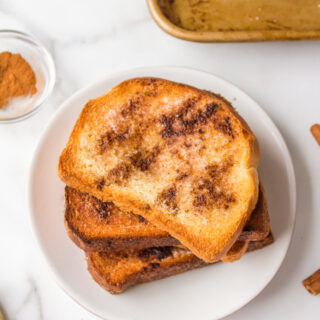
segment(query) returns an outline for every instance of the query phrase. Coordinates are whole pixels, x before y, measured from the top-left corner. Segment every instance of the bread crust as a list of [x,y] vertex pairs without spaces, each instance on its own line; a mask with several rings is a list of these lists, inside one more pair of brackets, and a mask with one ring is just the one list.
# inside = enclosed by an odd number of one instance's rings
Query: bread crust
[[[239,237],[256,204],[258,197],[258,175],[256,169],[259,157],[259,147],[256,139],[246,123],[234,110],[229,102],[217,95],[196,89],[187,85],[175,83],[161,79],[149,78],[138,78],[125,81],[114,88],[106,95],[90,101],[84,107],[76,123],[67,145],[60,157],[58,168],[58,176],[69,186],[92,195],[103,201],[112,201],[124,211],[131,210],[136,214],[140,215],[161,229],[168,232],[191,250],[196,255],[206,261],[211,262],[224,256]],[[97,179],[90,174],[82,174],[74,151],[79,147],[79,137],[87,124],[94,125],[94,117],[100,108],[104,107],[109,98],[120,99],[129,95],[130,90],[139,90],[144,87],[143,83],[156,84],[169,92],[173,91],[177,93],[176,98],[186,95],[196,95],[204,101],[217,105],[223,117],[232,123],[232,128],[236,129],[246,154],[243,164],[246,174],[246,202],[242,204],[241,218],[238,211],[235,221],[227,230],[219,229],[219,235],[214,235],[212,230],[205,236],[200,237],[194,232],[189,232],[185,224],[165,213],[160,207],[153,204],[149,204],[122,188],[107,186],[103,183],[97,184]],[[139,93],[138,98],[142,97],[146,102],[157,101],[156,97],[143,96]],[[230,128],[220,123],[216,125],[228,134]],[[109,141],[113,141],[113,136],[108,137]],[[123,136],[119,135],[117,139],[121,140]],[[105,182],[102,177],[100,182]]]
[[257,250],[269,245],[273,243],[275,240],[272,232],[270,231],[269,235],[263,240],[257,241],[250,241],[248,247],[247,252],[249,252]]
[[141,236],[126,238],[119,237],[105,238],[94,238],[90,239],[86,238],[83,234],[77,232],[67,220],[65,220],[65,228],[70,239],[81,249],[87,252],[103,252],[112,250],[131,249],[142,249],[150,247],[156,247],[173,246],[181,244],[179,241],[171,237],[165,236],[152,236],[154,237]]
[[[141,263],[138,261],[130,261],[130,256],[132,255],[129,251],[126,257],[119,255],[116,259],[108,257],[105,253],[86,253],[86,257],[89,271],[94,281],[98,283],[99,285],[113,294],[118,294],[135,285],[147,282],[158,280],[194,269],[210,265],[192,254],[187,250],[180,249],[180,254],[175,257],[171,257],[162,259],[156,259],[153,257],[148,258]],[[266,239],[260,241],[250,242],[247,247],[247,252],[255,251],[271,244],[274,240],[271,232]],[[123,266],[121,271],[125,270],[120,278],[113,279],[111,274],[103,268],[110,265],[117,264],[116,260]],[[135,271],[128,271],[133,269],[134,267]],[[139,250],[134,251],[139,253]],[[111,270],[116,267],[111,268]]]
[[[256,207],[245,226],[240,235],[238,240],[246,241],[250,240],[251,241],[263,240],[269,235],[270,231],[270,217],[268,213],[266,194],[262,184],[260,182],[259,189],[259,198]],[[259,213],[266,213],[264,214],[257,214]]]
[[238,260],[244,255],[247,250],[249,243],[249,241],[239,241],[238,239],[224,257],[221,258],[221,261],[226,262],[233,262]]
[[158,269],[147,271],[142,270],[128,277],[122,282],[113,282],[109,279],[96,267],[93,255],[87,254],[88,270],[92,277],[94,281],[98,283],[101,287],[113,294],[118,294],[135,285],[158,280],[171,276],[175,275],[194,269],[202,267],[208,265],[203,261],[193,257],[188,261],[181,261],[162,266],[160,270]]

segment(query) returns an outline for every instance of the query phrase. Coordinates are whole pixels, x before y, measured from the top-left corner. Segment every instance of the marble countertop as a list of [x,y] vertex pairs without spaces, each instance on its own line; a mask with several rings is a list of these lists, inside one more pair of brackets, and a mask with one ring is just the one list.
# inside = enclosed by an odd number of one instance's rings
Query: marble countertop
[[54,112],[64,100],[77,90],[112,72],[140,66],[165,65],[185,66],[207,71],[227,79],[242,88],[260,104],[274,121],[284,136],[293,158],[297,181],[297,219],[293,240],[287,256],[278,274],[263,292],[245,307],[227,319],[320,319],[320,297],[312,297],[302,286],[300,281],[320,267],[320,239],[319,235],[320,219],[320,149],[309,132],[309,127],[316,122],[320,123],[320,41],[220,44],[203,44],[187,42],[170,37],[159,29],[151,18],[144,0],[84,1],[1,0],[0,5],[0,28],[25,30],[38,38],[50,51],[56,64],[57,80],[54,91],[39,113],[27,120],[20,123],[0,126],[0,251],[2,256],[0,266],[0,303],[8,319],[22,320],[31,319],[77,319],[96,320],[97,318],[82,308],[60,289],[50,276],[38,250],[29,225],[25,196],[28,172],[34,148],[41,133]]

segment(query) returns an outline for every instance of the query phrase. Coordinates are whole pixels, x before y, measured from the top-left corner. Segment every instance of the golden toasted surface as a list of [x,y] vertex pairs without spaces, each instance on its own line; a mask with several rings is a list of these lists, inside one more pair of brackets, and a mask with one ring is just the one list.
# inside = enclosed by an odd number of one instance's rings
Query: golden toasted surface
[[94,197],[66,186],[65,192],[66,196],[66,205],[68,214],[72,214],[72,218],[77,226],[79,232],[84,233],[90,238],[97,236],[100,237],[122,237],[130,237],[138,234],[142,236],[147,235],[169,235],[146,221],[143,217],[136,215],[131,212],[125,212],[121,210],[111,202],[103,202]]
[[246,124],[235,112],[229,103],[219,96],[187,86],[160,79],[146,78],[126,80],[102,96],[88,102],[84,108],[74,128],[67,145],[60,158],[58,169],[59,176],[67,185],[95,196],[104,201],[112,201],[124,211],[131,211],[142,216],[155,225],[168,232],[206,261],[212,261],[225,254],[238,237],[256,204],[258,193],[258,181],[256,169],[259,155],[258,146],[255,138]]
[[[66,208],[65,213],[65,220],[66,228],[71,239],[82,249],[86,251],[107,251],[111,249],[136,249],[159,246],[169,246],[176,245],[180,242],[171,237],[168,233],[157,228],[140,216],[135,215],[129,212],[123,212],[111,202],[103,202],[92,196],[66,186],[65,191]],[[259,199],[256,206],[238,239],[244,241],[250,240],[255,241],[262,240],[268,236],[270,228],[269,223],[269,216],[266,203],[265,193],[260,183]]]
[[[108,253],[86,253],[88,265],[88,269],[94,280],[101,286],[112,293],[121,293],[127,288],[136,284],[160,279],[196,268],[209,265],[195,256],[189,250],[173,247],[164,247],[158,248],[157,247],[139,250],[129,250],[115,251]],[[272,243],[273,239],[271,233],[265,240],[252,242],[247,246],[247,250],[251,251],[259,249]],[[241,257],[243,253],[243,245],[235,243],[232,253],[232,257]]]
[[[130,250],[116,251],[108,253],[91,253],[87,254],[89,264],[91,264],[91,269],[93,268],[99,271],[99,273],[104,275],[104,279],[108,285],[103,286],[107,288],[114,287],[114,293],[123,292],[123,287],[127,287],[127,283],[141,273],[145,276],[147,276],[151,274],[158,275],[160,270],[164,270],[172,265],[176,267],[182,264],[194,263],[196,262],[200,265],[204,265],[205,263],[196,258],[189,250],[172,247],[162,247],[160,248],[155,247],[151,248],[138,250]],[[92,272],[89,267],[90,274],[92,274]],[[149,280],[155,280],[154,278]]]
[[80,248],[86,251],[107,251],[111,249],[137,249],[158,246],[166,246],[178,244],[180,242],[171,237],[167,232],[163,231],[149,223],[142,217],[129,212],[122,211],[111,202],[103,202],[90,195],[69,187],[65,187],[65,226],[69,236]]

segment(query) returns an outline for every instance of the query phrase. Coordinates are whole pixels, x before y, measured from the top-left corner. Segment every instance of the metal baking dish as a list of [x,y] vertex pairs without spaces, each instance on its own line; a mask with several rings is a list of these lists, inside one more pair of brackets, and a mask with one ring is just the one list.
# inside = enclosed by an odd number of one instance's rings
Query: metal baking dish
[[[238,30],[230,27],[231,30],[205,31],[191,31],[183,28],[175,24],[166,17],[159,3],[159,0],[147,0],[149,10],[153,18],[160,28],[167,33],[175,37],[185,40],[200,42],[233,42],[256,41],[290,40],[303,40],[320,39],[320,18],[318,25],[311,29],[302,30],[304,29],[284,27],[283,28],[276,26],[272,28],[272,24],[269,29],[263,30]],[[317,14],[320,13],[320,2],[319,4],[315,2],[315,6],[314,10],[319,10],[319,11],[313,11]],[[308,19],[307,13],[306,16],[301,18],[301,24]],[[168,2],[169,5],[175,2],[171,0],[163,0]],[[198,1],[200,4],[202,1]]]

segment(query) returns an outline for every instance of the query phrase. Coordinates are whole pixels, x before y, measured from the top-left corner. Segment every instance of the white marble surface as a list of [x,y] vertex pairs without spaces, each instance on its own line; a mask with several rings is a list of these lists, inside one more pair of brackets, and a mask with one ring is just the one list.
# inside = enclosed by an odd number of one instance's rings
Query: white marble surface
[[22,123],[0,126],[0,250],[1,254],[0,271],[0,305],[4,308],[7,319],[83,319],[90,320],[98,319],[79,306],[58,287],[50,276],[40,256],[29,225],[25,198],[28,170],[35,145],[44,127],[62,101],[79,89],[109,73],[138,66],[165,65],[187,66],[211,72],[235,83],[257,100],[275,122],[285,137],[292,155],[296,172],[298,197],[297,220],[293,241],[284,264],[270,285],[253,301],[229,318],[234,320],[247,319],[320,319],[320,296],[312,297],[302,287],[301,280],[320,267],[320,165],[320,149],[316,144],[309,132],[310,125],[320,121],[320,42],[291,42],[240,44],[202,44],[186,42],[168,36],[157,27],[150,16],[144,0],[108,0],[77,1],[1,0],[0,5],[0,28],[13,28],[27,31],[37,37],[51,52],[56,63],[57,81],[53,94],[38,114]]

